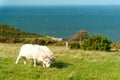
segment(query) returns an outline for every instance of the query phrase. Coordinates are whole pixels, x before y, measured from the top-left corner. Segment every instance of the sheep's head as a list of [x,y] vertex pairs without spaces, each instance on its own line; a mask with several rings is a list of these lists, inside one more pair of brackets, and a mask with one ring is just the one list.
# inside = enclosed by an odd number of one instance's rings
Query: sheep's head
[[43,67],[50,67],[51,63],[51,60],[49,58],[45,58],[47,59],[44,59],[43,63]]
[[50,65],[55,63],[55,56],[51,55],[53,56],[48,57],[48,56],[44,58],[43,65],[43,67],[50,67]]

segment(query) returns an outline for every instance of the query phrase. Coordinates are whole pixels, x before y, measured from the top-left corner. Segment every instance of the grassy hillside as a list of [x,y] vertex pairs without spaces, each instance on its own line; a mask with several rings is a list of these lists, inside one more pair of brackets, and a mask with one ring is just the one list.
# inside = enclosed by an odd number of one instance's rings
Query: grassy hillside
[[4,44],[0,43],[0,79],[3,80],[119,80],[120,78],[120,52],[102,52],[92,51],[74,50],[66,50],[66,48],[65,47],[53,46],[49,46],[50,49],[55,53],[56,57],[56,63],[50,68],[43,68],[41,64],[39,64],[35,67],[32,66],[34,65],[31,65],[29,61],[28,61],[26,65],[23,64],[23,60],[21,59],[19,63],[19,64],[16,65],[15,62],[18,55],[19,49],[20,48],[22,44]]
[[26,32],[24,32],[20,30],[15,27],[7,25],[1,24],[0,25],[0,36],[4,36],[5,38],[5,36],[10,37],[35,37],[33,38],[38,37],[46,37],[38,34]]

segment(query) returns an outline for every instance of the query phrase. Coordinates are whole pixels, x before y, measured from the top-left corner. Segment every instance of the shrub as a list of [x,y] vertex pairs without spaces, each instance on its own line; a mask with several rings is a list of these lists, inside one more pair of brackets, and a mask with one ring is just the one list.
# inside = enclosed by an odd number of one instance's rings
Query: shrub
[[41,45],[45,45],[46,44],[45,40],[41,39],[35,39],[36,43],[37,44]]
[[72,42],[71,44],[70,42],[69,48],[72,49],[79,49],[80,48],[80,44],[77,42]]
[[110,46],[111,42],[110,39],[109,41],[107,37],[99,35],[94,35],[90,37],[82,42],[82,46],[81,44],[82,49],[87,50],[96,50],[105,51],[109,51],[110,50]]
[[73,37],[69,40],[72,41],[82,41],[88,38],[88,34],[87,31],[83,30],[78,31],[74,36],[71,36]]
[[41,39],[40,39],[34,38],[36,39],[30,39],[26,40],[28,41],[28,43],[34,44],[45,45],[45,40]]

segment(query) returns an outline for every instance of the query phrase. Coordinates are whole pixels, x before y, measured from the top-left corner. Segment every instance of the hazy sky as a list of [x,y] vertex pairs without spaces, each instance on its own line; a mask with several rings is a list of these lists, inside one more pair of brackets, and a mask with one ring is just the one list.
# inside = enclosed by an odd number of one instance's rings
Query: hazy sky
[[120,5],[120,0],[0,0],[0,5]]

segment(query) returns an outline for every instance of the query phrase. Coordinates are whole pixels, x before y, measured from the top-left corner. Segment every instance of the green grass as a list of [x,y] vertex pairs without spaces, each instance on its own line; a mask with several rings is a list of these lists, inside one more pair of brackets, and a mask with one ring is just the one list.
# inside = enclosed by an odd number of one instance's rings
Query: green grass
[[50,49],[55,53],[56,57],[56,63],[51,66],[51,68],[43,68],[41,64],[40,63],[35,67],[28,61],[26,65],[23,64],[23,60],[21,59],[20,58],[19,64],[16,65],[15,62],[18,55],[19,49],[20,48],[22,44],[4,44],[0,43],[0,80],[120,80],[120,52],[104,52],[92,51],[74,50],[66,50],[66,48],[65,47],[53,46],[49,46]]

